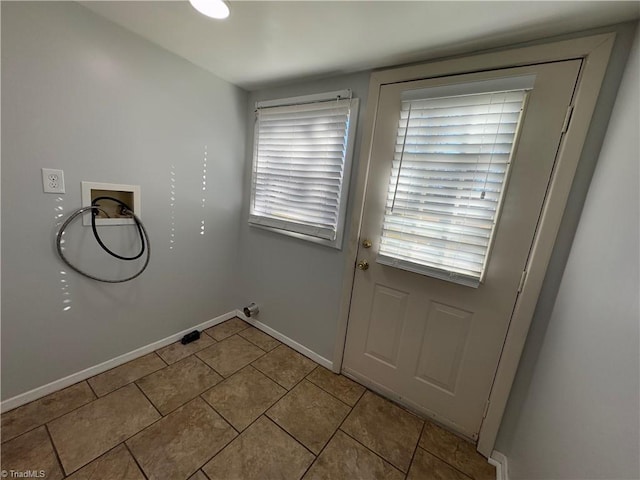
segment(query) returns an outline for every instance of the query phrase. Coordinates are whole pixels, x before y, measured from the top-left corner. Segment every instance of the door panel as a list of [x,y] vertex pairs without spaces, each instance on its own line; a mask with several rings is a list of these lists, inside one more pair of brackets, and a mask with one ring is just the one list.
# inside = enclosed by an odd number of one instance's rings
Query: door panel
[[397,367],[399,349],[402,329],[406,312],[408,294],[382,285],[376,285],[374,289],[374,295],[365,350],[366,354],[392,367]]
[[473,313],[436,302],[431,302],[426,320],[415,373],[416,378],[433,386],[438,387],[455,396],[456,383],[460,373],[461,360],[464,356],[468,335],[472,323]]
[[[370,269],[357,272],[354,282],[344,361],[345,371],[367,383],[380,386],[413,407],[473,439],[477,435],[511,316],[554,164],[567,108],[570,103],[581,64],[580,59],[562,62],[385,85],[381,87],[373,139],[360,239],[372,240],[372,248],[359,248],[358,259],[368,261]],[[403,92],[457,84],[489,81],[534,75],[535,79],[520,126],[520,133],[511,158],[511,169],[482,283],[476,288],[400,269],[377,261],[398,130]]]

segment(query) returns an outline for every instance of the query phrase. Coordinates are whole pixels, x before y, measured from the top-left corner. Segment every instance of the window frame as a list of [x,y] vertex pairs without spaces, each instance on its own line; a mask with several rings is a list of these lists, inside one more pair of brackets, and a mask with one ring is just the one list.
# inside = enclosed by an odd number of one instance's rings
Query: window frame
[[[518,147],[522,126],[522,122],[527,108],[530,92],[534,87],[536,75],[524,75],[523,76],[499,78],[495,79],[433,87],[404,92],[400,103],[423,100],[440,99],[497,93],[523,92],[523,97],[511,147],[498,200],[496,204],[496,212],[492,220],[492,225],[482,264],[480,273],[478,277],[462,273],[456,273],[447,266],[431,266],[397,258],[389,254],[378,253],[376,260],[380,264],[404,270],[473,288],[477,288],[484,283],[488,264],[492,253],[496,230],[500,220],[505,196],[508,189],[510,176],[513,165],[513,157]],[[380,234],[381,242],[384,237],[384,226],[387,220],[387,216],[385,212],[382,230]],[[398,181],[402,170],[401,161],[398,173]]]
[[[255,109],[252,162],[251,187],[248,225],[254,227],[318,244],[341,250],[343,242],[350,185],[355,145],[355,139],[359,109],[359,99],[354,97],[350,89],[337,91],[255,102]],[[309,104],[309,105],[336,100],[346,100],[350,100],[350,112],[347,124],[346,147],[344,156],[342,177],[338,202],[336,228],[334,240],[324,238],[283,228],[295,222],[289,222],[282,220],[282,227],[271,225],[278,222],[277,218],[261,215],[256,215],[252,212],[255,200],[256,188],[256,183],[255,179],[259,141],[259,133],[257,111],[262,108],[293,106]],[[252,221],[251,216],[268,219],[270,225],[262,224],[258,221]]]

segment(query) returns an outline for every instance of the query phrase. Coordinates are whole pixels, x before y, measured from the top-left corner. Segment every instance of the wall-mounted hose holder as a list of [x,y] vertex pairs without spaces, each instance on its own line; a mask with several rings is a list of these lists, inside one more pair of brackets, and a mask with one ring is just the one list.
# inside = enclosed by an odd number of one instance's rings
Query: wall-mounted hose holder
[[[150,247],[148,234],[142,222],[125,203],[118,199],[112,197],[105,196],[94,199],[92,205],[80,208],[73,212],[65,221],[60,228],[56,236],[56,250],[63,262],[73,270],[84,276],[100,282],[109,283],[122,283],[132,280],[142,274],[149,264],[150,258]],[[61,243],[62,237],[69,224],[75,219],[87,211],[91,211],[93,233],[96,240],[103,250],[115,258],[125,261],[130,261],[138,259],[146,252],[145,262],[140,270],[135,274],[123,279],[112,280],[100,278],[83,271],[69,262],[69,260],[65,257]],[[120,205],[121,210],[123,214],[130,215],[136,225],[140,238],[141,244],[141,248],[137,255],[129,257],[119,255],[111,251],[102,241],[98,233],[95,222],[95,218],[98,212],[107,213],[97,203],[102,200],[107,200],[115,202]]]
[[259,313],[259,308],[257,304],[252,302],[248,306],[244,307],[243,311],[245,316],[249,318],[254,317]]

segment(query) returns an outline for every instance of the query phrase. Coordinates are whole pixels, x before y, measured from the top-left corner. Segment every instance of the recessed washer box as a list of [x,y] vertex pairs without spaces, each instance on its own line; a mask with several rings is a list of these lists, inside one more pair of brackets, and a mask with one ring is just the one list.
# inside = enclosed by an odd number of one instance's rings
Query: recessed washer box
[[[90,182],[82,181],[82,207],[90,206],[96,198],[105,196],[115,198],[125,203],[132,209],[136,216],[141,217],[140,186],[136,185],[113,184],[107,183]],[[96,225],[130,225],[135,223],[133,219],[122,215],[120,205],[115,202],[104,200],[99,202],[100,207],[106,212],[99,211],[96,220]],[[88,212],[83,215],[83,225],[87,226],[91,226],[91,213]]]

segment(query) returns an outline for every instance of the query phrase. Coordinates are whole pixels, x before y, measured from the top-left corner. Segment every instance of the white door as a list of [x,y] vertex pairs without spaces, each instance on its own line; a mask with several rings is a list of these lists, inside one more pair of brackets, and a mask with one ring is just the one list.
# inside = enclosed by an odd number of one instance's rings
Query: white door
[[575,60],[386,85],[381,86],[376,117],[358,256],[358,267],[354,282],[343,369],[359,380],[475,440],[477,436],[547,190],[581,63]]

